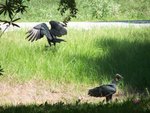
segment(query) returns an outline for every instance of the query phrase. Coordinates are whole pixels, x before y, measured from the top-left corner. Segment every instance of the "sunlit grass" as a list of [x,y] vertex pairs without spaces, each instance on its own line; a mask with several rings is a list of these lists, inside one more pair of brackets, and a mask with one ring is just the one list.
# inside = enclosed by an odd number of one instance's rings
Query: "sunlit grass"
[[[77,17],[78,18],[73,18],[73,21],[98,21],[125,20],[149,20],[150,14],[150,1],[148,0],[139,0],[137,3],[137,0],[100,0],[102,1],[96,0],[76,0],[78,10]],[[27,11],[22,15],[16,15],[16,17],[21,17],[21,20],[19,21],[33,21],[31,22],[40,21],[47,21],[52,20],[63,21],[63,20],[65,16],[62,16],[58,10],[60,0],[37,0],[30,0],[30,2],[27,2],[26,5],[28,6]],[[0,0],[0,3],[4,2],[6,0]],[[1,17],[2,21],[5,17],[4,18],[2,14]]]
[[124,81],[121,87],[128,86],[134,87],[137,89],[143,89],[146,87],[150,87],[149,79],[150,79],[149,75],[150,55],[150,41],[149,37],[150,35],[149,28],[136,29],[134,28],[111,28],[107,29],[103,28],[102,29],[82,30],[78,30],[68,29],[68,35],[63,37],[67,42],[62,43],[50,48],[45,48],[45,45],[48,45],[47,40],[44,38],[36,42],[32,43],[28,42],[25,38],[25,30],[22,31],[8,32],[4,34],[0,41],[1,48],[0,49],[1,52],[0,57],[0,63],[3,67],[5,71],[4,76],[11,76],[15,78],[19,78],[20,81],[28,80],[36,77],[36,78],[55,81],[57,82],[78,83],[83,83],[90,84],[97,83],[99,84],[108,82],[113,77],[115,73],[121,73],[124,77]]

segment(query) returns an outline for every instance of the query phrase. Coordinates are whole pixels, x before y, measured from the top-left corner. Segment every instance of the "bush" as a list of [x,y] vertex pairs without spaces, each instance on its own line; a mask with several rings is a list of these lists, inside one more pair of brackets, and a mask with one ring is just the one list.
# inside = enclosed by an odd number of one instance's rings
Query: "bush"
[[92,16],[99,19],[104,19],[108,17],[115,16],[117,16],[119,13],[120,5],[112,0],[96,0],[91,2]]

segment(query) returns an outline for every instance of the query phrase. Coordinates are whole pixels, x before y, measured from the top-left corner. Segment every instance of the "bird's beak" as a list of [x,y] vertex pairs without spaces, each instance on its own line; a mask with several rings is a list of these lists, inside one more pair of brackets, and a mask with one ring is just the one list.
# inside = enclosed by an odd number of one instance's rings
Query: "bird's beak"
[[120,78],[123,79],[125,78],[121,75]]
[[63,23],[63,27],[67,27],[67,23]]
[[62,24],[63,27],[67,27],[67,23],[69,22],[63,21]]
[[119,81],[119,79],[123,79],[123,76],[119,74],[116,74],[115,78],[116,77]]

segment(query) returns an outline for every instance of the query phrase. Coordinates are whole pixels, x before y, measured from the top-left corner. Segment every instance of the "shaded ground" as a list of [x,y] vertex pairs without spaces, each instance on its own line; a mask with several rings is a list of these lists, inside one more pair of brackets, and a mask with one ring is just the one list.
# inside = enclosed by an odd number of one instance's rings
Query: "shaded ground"
[[0,106],[0,113],[35,113],[101,113],[122,113],[149,113],[150,111],[150,102],[147,100],[149,99],[141,100],[137,103],[133,102],[132,98],[123,102],[116,102],[109,104],[111,103],[106,104],[102,103],[92,104],[94,103],[82,103],[78,102],[66,104],[62,102],[60,102],[53,104],[49,104],[46,102],[42,104],[38,104],[22,105],[22,104],[15,106]]

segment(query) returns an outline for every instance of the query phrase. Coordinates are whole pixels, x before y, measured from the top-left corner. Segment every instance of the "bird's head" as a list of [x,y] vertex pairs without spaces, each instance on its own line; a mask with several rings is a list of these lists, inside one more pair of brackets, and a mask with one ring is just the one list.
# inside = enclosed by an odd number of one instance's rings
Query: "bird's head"
[[60,24],[59,23],[58,21],[51,20],[50,19],[49,24],[54,27]]
[[61,22],[51,20],[50,19],[49,24],[54,27],[55,25],[55,27],[58,26],[67,27],[67,23]]
[[119,81],[123,79],[122,75],[118,74],[116,74],[115,77],[115,81]]
[[67,23],[64,23],[63,21],[63,26],[66,27],[67,27]]

